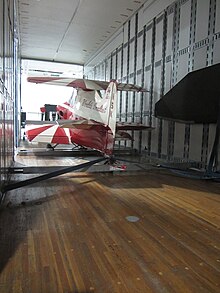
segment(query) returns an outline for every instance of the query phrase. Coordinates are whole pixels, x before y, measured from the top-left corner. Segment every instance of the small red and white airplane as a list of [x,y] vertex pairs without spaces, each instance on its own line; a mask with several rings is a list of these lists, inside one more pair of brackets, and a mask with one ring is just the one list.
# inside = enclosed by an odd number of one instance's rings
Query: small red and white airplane
[[[73,144],[79,146],[97,150],[106,155],[112,155],[115,140],[132,140],[131,135],[126,131],[133,130],[150,130],[153,128],[138,123],[120,122],[116,122],[117,91],[129,91],[146,92],[146,90],[136,85],[118,83],[115,81],[108,82],[82,79],[73,79],[58,77],[29,77],[27,81],[35,83],[43,83],[47,84],[69,86],[77,89],[77,94],[73,103],[66,103],[55,106],[59,119],[53,123],[44,121],[42,125],[27,124],[25,131],[28,140],[32,142],[42,142],[50,144]],[[102,98],[100,90],[106,90]],[[41,108],[41,112],[45,112],[45,108]]]

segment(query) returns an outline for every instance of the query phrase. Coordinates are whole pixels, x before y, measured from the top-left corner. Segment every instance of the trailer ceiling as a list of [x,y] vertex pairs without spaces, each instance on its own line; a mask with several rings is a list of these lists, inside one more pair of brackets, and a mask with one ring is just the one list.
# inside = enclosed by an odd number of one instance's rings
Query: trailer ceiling
[[144,3],[149,1],[143,0],[58,0],[18,0],[19,27],[21,46],[21,57],[24,59],[33,59],[78,64],[84,65],[94,53],[132,16]]

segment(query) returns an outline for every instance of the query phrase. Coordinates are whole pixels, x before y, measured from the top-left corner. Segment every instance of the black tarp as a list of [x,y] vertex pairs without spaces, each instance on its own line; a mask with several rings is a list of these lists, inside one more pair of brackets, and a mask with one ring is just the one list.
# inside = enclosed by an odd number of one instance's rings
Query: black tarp
[[216,64],[205,68],[188,73],[184,78],[180,81],[156,103],[155,108],[155,117],[171,120],[187,123],[216,123],[219,109],[220,97],[220,64]]

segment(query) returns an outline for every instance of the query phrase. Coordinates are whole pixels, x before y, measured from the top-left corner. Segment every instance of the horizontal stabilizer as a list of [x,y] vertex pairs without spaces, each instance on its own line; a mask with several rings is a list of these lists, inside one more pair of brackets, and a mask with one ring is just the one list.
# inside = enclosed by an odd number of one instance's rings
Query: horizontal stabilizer
[[125,131],[117,131],[116,133],[115,140],[118,141],[132,141],[133,139],[131,135]]
[[88,129],[93,126],[98,125],[100,125],[100,123],[90,120],[85,119],[82,119],[78,120],[67,120],[69,121],[62,120],[61,124],[58,120],[58,122],[61,128],[65,128],[80,129]]
[[117,122],[116,125],[116,129],[118,130],[122,130],[139,131],[146,130],[150,131],[154,129],[153,127],[147,126],[143,124],[139,123],[129,122]]

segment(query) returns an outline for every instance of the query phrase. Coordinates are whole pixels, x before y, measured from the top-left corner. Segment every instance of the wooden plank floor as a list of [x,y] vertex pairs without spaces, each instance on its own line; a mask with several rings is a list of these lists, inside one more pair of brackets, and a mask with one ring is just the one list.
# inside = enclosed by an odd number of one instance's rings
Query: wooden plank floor
[[[9,192],[5,199],[4,206],[0,211],[0,293],[52,293],[119,292],[123,293],[146,292],[196,292],[220,292],[220,183],[205,182],[177,177],[157,170],[132,174],[121,174],[73,173]],[[19,162],[35,165],[71,164],[73,159],[63,158],[44,158],[36,163],[35,157],[21,157]],[[138,217],[138,222],[127,221],[129,216]]]

